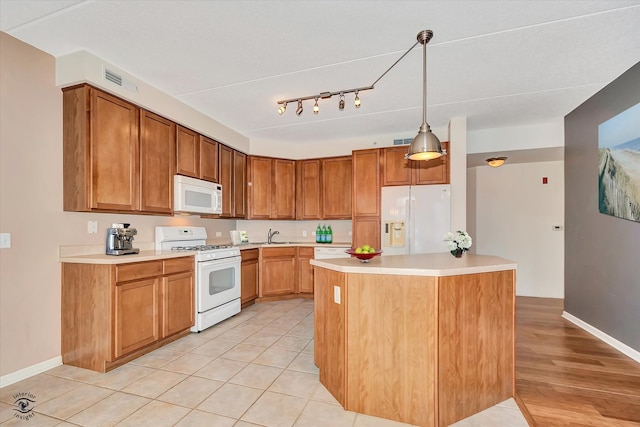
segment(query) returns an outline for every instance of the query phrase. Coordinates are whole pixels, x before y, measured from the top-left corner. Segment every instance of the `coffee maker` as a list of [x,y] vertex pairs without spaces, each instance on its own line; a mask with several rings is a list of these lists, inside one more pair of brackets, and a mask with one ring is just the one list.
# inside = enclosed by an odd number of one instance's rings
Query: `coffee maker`
[[129,228],[130,224],[127,223],[123,224],[112,224],[112,227],[107,229],[106,248],[106,255],[118,255],[135,254],[139,253],[139,249],[132,247],[133,236],[137,235],[137,230],[134,228]]

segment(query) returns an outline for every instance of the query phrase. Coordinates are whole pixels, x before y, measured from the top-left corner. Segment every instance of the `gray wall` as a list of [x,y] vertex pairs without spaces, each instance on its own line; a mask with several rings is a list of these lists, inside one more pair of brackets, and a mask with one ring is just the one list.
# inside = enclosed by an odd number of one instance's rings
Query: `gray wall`
[[638,63],[565,117],[565,311],[639,352],[640,350],[640,223],[603,214],[598,211],[598,125],[623,111],[640,102],[640,63]]

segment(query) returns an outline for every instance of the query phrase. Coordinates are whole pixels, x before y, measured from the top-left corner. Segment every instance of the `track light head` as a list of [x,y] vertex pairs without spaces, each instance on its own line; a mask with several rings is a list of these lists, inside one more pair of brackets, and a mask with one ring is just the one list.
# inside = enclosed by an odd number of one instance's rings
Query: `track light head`
[[341,111],[345,110],[344,109],[345,104],[344,99],[344,94],[342,93],[340,94],[339,109]]
[[319,111],[318,99],[316,96],[315,100],[315,104],[313,108],[313,112],[316,116],[317,115]]
[[301,115],[303,111],[302,102],[301,100],[298,100],[298,105],[296,111],[296,115],[299,116]]
[[356,91],[355,94],[355,99],[354,104],[356,108],[360,108],[361,104],[361,103],[360,99],[358,95],[358,91]]
[[283,104],[282,103],[278,109],[278,114],[281,115],[286,111],[286,103]]

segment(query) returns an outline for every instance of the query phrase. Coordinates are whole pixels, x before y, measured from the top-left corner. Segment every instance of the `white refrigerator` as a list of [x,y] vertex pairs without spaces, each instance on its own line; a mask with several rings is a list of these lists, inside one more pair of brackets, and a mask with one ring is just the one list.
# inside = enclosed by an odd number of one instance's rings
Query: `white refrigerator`
[[383,255],[411,254],[441,252],[447,252],[447,247],[443,237],[450,229],[450,184],[437,185],[400,186],[383,187],[381,193],[382,214],[381,221],[381,229]]

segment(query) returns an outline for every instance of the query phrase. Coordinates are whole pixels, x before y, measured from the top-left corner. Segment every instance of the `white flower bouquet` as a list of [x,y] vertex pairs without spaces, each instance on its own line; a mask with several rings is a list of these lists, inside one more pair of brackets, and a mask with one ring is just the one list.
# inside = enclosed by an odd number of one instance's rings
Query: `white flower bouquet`
[[472,246],[472,239],[466,231],[459,230],[454,233],[450,232],[447,232],[444,237],[444,241],[447,243],[447,247],[451,254],[457,257],[459,257]]

